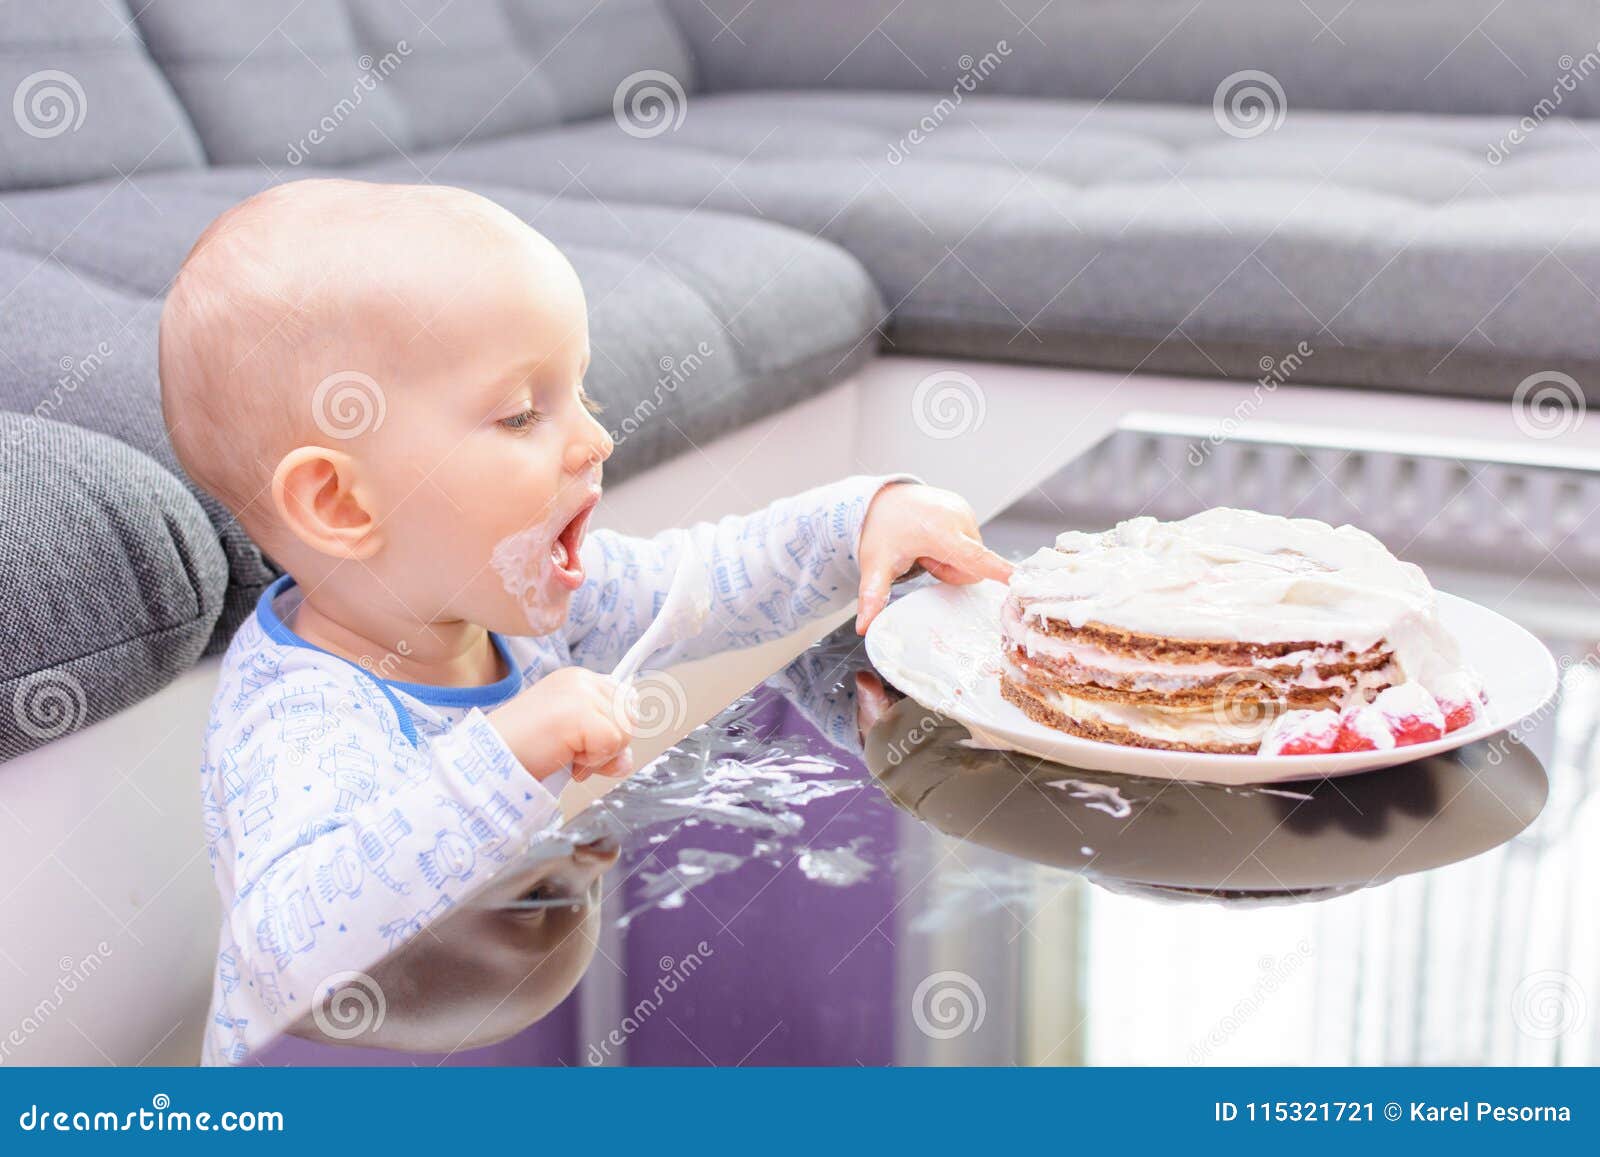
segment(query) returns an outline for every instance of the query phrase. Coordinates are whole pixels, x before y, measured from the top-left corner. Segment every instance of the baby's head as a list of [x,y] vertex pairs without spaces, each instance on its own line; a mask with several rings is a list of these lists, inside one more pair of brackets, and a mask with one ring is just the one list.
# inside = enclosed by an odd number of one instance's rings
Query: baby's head
[[160,365],[163,411],[177,456],[192,478],[226,504],[267,553],[332,606],[357,607],[397,624],[466,621],[511,634],[545,634],[558,628],[582,576],[577,549],[600,490],[601,466],[613,443],[593,417],[582,385],[590,355],[583,293],[574,270],[551,243],[494,202],[459,189],[311,179],[274,187],[228,210],[202,233],[175,280],[161,318]]

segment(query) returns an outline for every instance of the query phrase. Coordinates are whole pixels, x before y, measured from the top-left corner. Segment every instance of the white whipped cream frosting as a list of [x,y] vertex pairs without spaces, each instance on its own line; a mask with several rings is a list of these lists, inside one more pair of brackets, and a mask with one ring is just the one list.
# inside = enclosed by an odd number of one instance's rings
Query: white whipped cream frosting
[[1357,528],[1216,507],[1181,521],[1163,522],[1148,516],[1125,521],[1103,533],[1068,532],[1016,566],[1009,586],[1027,621],[1059,620],[1078,628],[1091,621],[1131,631],[1195,640],[1337,643],[1359,653],[1384,640],[1394,652],[1404,677],[1429,685],[1460,668],[1457,647],[1438,622],[1435,593],[1419,567],[1396,559],[1376,538]]

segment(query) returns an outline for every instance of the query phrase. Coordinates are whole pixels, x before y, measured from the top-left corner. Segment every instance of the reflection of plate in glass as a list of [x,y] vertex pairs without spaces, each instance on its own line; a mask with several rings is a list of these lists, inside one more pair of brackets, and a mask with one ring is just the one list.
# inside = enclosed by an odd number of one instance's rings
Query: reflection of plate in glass
[[1477,721],[1434,742],[1378,751],[1286,756],[1228,755],[1157,750],[1112,744],[1078,737],[1036,723],[1000,695],[998,676],[1001,651],[999,611],[1007,590],[1003,584],[988,581],[968,587],[930,586],[910,593],[882,611],[865,638],[869,657],[883,677],[914,699],[967,727],[980,740],[1084,769],[1224,784],[1272,783],[1355,774],[1441,754],[1491,736],[1541,709],[1555,693],[1558,670],[1547,648],[1523,628],[1491,610],[1455,596],[1439,593],[1440,620],[1459,642],[1465,663],[1483,676],[1490,705]]
[[900,701],[873,725],[865,741],[868,768],[896,804],[938,831],[1027,860],[1079,872],[1113,888],[1169,897],[1243,903],[1321,898],[1470,858],[1510,840],[1536,819],[1548,796],[1547,774],[1524,745],[1491,740],[1389,769],[1279,788],[1212,785],[1157,778],[1097,774],[1024,755],[970,747],[964,729],[908,699]]

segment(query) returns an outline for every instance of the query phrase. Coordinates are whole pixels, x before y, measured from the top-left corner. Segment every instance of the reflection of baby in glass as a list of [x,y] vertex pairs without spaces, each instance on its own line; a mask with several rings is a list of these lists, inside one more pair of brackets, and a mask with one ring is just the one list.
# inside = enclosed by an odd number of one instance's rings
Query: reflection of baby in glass
[[499,1043],[547,1015],[572,992],[593,959],[598,938],[603,874],[617,862],[617,844],[604,840],[570,849],[553,839],[549,848],[534,849],[522,862],[427,928],[426,934],[410,936],[394,953],[361,974],[337,976],[317,994],[313,1011],[290,1028],[291,1034],[324,1043],[419,1052],[451,1052]]
[[779,639],[860,597],[862,627],[886,602],[891,582],[916,564],[951,582],[1006,576],[1010,567],[983,547],[972,512],[958,497],[903,479],[851,478],[776,502],[766,509],[646,540],[588,529],[612,443],[582,386],[591,355],[582,285],[560,252],[506,210],[462,190],[322,180],[279,185],[229,210],[202,235],[174,281],[160,321],[162,411],[180,462],[288,573],[268,587],[228,647],[207,731],[201,784],[209,853],[225,912],[203,1060],[237,1064],[305,1012],[336,973],[365,969],[463,904],[557,815],[557,776],[626,775],[632,764],[627,723],[610,672],[650,622],[684,551],[695,551],[710,577],[711,620],[699,635],[654,658],[659,666]]

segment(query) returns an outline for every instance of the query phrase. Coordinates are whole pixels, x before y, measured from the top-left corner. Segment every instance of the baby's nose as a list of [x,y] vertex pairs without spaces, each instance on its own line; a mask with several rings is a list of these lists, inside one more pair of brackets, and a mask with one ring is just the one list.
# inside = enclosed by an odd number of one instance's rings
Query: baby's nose
[[614,444],[609,434],[597,425],[593,437],[581,439],[570,444],[565,454],[565,465],[569,473],[582,473],[603,462],[610,456],[614,448]]

